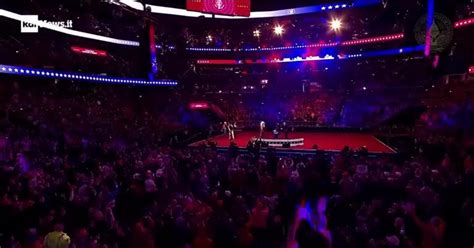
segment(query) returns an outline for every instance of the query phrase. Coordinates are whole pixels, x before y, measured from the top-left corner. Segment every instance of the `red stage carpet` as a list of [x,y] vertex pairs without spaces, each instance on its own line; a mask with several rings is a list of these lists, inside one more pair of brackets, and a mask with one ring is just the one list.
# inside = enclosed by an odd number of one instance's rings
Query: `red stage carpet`
[[[344,146],[348,146],[355,150],[356,150],[363,146],[367,147],[370,153],[395,153],[394,150],[370,134],[358,133],[319,133],[302,132],[298,133],[290,133],[288,138],[304,138],[304,145],[302,146],[293,147],[289,150],[312,150],[314,144],[318,145],[319,150],[330,151],[341,151]],[[240,132],[236,133],[236,140],[235,142],[239,148],[245,148],[252,137],[258,136],[258,131],[253,132]],[[229,147],[230,143],[227,135],[220,135],[209,139],[217,143],[217,147]],[[273,138],[272,133],[267,133],[264,138]],[[193,146],[197,146],[200,142],[190,145]],[[279,138],[282,138],[281,134]]]

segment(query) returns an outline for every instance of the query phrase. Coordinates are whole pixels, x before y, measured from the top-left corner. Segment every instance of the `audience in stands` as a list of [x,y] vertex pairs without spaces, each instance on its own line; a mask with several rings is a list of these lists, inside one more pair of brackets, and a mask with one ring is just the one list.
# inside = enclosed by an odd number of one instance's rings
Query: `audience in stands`
[[[71,97],[69,105],[56,94],[44,95],[23,90],[2,101],[3,109],[8,109],[8,115],[3,115],[1,136],[0,213],[1,242],[14,247],[79,247],[280,247],[292,244],[301,247],[441,247],[469,247],[473,241],[474,222],[472,149],[457,146],[453,143],[444,143],[445,156],[435,160],[429,149],[413,151],[411,156],[370,156],[348,150],[333,154],[316,153],[312,155],[278,155],[271,151],[264,154],[257,149],[247,153],[220,153],[212,148],[174,148],[155,143],[150,117],[135,117],[131,119],[140,124],[133,131],[116,124],[133,125],[124,120],[115,119],[123,113],[120,108],[108,108],[116,103],[110,95],[101,102],[78,101],[81,97]],[[102,93],[96,91],[84,99],[97,99]],[[320,198],[327,197],[327,202],[322,205]],[[298,210],[304,200],[305,211]],[[77,103],[83,104],[81,108],[75,108]]]

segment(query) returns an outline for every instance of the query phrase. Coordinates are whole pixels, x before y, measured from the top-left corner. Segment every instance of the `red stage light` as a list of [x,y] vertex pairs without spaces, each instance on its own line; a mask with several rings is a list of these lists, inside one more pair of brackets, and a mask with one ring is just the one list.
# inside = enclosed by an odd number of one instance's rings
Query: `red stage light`
[[469,18],[471,19],[466,19],[455,22],[454,27],[457,28],[464,26],[470,25],[474,24],[474,18]]

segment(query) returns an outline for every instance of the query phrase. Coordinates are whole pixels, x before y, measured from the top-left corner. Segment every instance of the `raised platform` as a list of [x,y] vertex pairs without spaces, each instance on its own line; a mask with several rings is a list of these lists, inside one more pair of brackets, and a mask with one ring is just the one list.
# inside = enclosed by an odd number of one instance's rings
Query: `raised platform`
[[290,139],[261,139],[253,138],[250,140],[255,141],[260,141],[260,142],[268,144],[269,147],[280,147],[282,148],[286,146],[284,145],[289,145],[287,146],[292,147],[304,146],[304,138]]
[[[319,150],[331,152],[339,152],[346,146],[356,150],[364,146],[368,149],[370,153],[396,153],[396,151],[376,138],[371,134],[367,133],[341,132],[299,132],[295,133],[290,133],[288,138],[292,140],[302,139],[305,141],[301,144],[295,145],[290,148],[283,148],[277,147],[278,150],[303,151],[312,151],[314,146],[317,145]],[[235,143],[240,148],[246,148],[249,140],[258,137],[258,131],[245,131],[236,133],[236,138]],[[208,140],[216,143],[218,148],[228,148],[230,144],[227,135],[220,135],[211,138]],[[273,135],[269,132],[264,135],[264,139],[272,140]],[[201,141],[190,145],[193,146],[197,146],[204,141]]]

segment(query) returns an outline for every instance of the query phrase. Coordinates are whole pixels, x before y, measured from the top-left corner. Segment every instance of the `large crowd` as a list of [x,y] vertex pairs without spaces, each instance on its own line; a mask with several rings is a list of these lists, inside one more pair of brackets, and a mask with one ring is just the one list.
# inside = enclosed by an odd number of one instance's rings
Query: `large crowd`
[[[134,91],[92,86],[73,87],[62,83],[39,87],[17,83],[3,88],[0,151],[1,172],[0,177],[0,242],[7,247],[92,247],[296,247],[469,247],[473,245],[474,217],[474,177],[472,148],[460,146],[455,140],[435,145],[420,143],[407,155],[375,155],[347,150],[329,154],[315,151],[312,155],[282,155],[270,150],[264,153],[254,147],[241,154],[232,149],[227,152],[217,152],[213,147],[178,148],[158,137],[166,137],[157,130],[171,130],[171,120],[162,120],[159,127],[155,120],[160,113],[147,113],[146,104],[131,105],[134,101],[127,101],[125,92]],[[131,106],[129,111],[124,111],[123,106]],[[300,211],[304,202],[306,211]]]
[[332,94],[320,91],[311,93],[272,94],[272,97],[261,97],[258,93],[245,95],[233,94],[220,95],[222,94],[209,95],[208,99],[220,107],[226,114],[227,119],[236,121],[240,127],[255,128],[261,119],[270,123],[274,123],[286,121],[294,127],[316,127],[331,126],[335,123],[343,103],[341,98]]
[[[180,78],[180,86],[173,89],[117,85],[98,85],[51,79],[18,79],[12,75],[0,78],[0,248],[114,248],[118,247],[221,248],[243,247],[254,248],[349,248],[354,247],[383,248],[415,248],[474,247],[474,110],[472,81],[467,77],[432,84],[434,67],[425,59],[402,56],[391,59],[380,58],[310,63],[297,68],[287,65],[268,67],[197,68],[184,53],[186,47],[200,46],[238,49],[263,45],[269,47],[332,40],[318,14],[311,17],[304,15],[279,19],[285,31],[281,38],[273,35],[274,21],[250,21],[242,28],[238,22],[222,29],[222,22],[206,20],[194,23],[176,21],[177,17],[161,16],[159,20],[177,25],[157,29],[158,44],[178,49],[160,50],[160,76]],[[398,154],[370,154],[365,148],[355,151],[346,148],[339,152],[311,151],[304,154],[279,152],[250,143],[245,152],[232,145],[225,151],[203,142],[198,148],[186,146],[222,120],[236,122],[238,128],[255,128],[261,120],[271,123],[286,121],[291,127],[380,127],[382,137],[403,147]],[[5,36],[0,37],[0,63],[97,73],[140,77],[141,60],[138,49],[67,37],[43,30],[34,38],[17,35],[17,22],[5,21]],[[80,1],[58,5],[53,1],[45,6],[21,0],[8,2],[9,9],[25,15],[24,5],[44,18],[57,19],[74,18],[75,29],[123,39],[140,40],[144,27],[142,19],[117,6],[91,1]],[[424,4],[408,1],[385,1],[372,9],[357,9],[344,22],[352,28],[338,38],[346,40],[368,37],[373,33],[396,33],[404,31],[406,20],[419,17],[413,10]],[[103,58],[75,54],[69,47],[73,45],[107,50],[108,56]],[[420,104],[425,108],[411,125],[402,117],[395,118],[409,107]],[[188,104],[192,101],[208,101],[221,116],[189,109]],[[456,11],[457,20],[471,16],[470,4]],[[394,137],[401,128],[404,137]],[[369,48],[385,48],[380,43]],[[218,128],[207,134],[216,135]],[[456,43],[461,52],[463,43]]]

